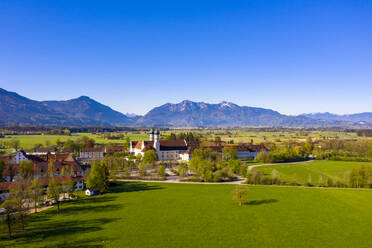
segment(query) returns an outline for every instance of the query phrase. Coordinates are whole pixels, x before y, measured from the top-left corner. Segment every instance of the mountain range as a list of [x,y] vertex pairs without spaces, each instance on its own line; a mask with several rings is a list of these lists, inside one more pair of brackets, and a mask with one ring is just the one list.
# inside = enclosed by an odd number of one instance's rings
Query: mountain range
[[177,104],[167,103],[161,106],[154,108],[143,116],[129,115],[125,115],[86,96],[82,96],[78,98],[64,101],[35,101],[22,96],[14,92],[10,92],[0,88],[0,126],[10,125],[55,126],[161,126],[196,127],[213,127],[222,126],[237,127],[241,126],[260,127],[341,127],[372,126],[372,113],[364,113],[352,115],[336,115],[328,113],[310,114],[305,114],[297,116],[289,116],[270,109],[240,106],[230,102],[222,102],[218,104],[210,104],[202,102],[194,102],[186,100]]

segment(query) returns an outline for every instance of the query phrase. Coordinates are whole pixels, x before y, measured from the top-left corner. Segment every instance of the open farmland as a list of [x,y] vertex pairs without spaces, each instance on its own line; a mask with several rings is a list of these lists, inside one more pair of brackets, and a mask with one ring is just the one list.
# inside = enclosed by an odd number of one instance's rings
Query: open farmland
[[[290,131],[245,131],[245,129],[232,129],[216,130],[210,129],[206,130],[192,129],[174,129],[174,130],[161,131],[161,139],[166,138],[170,133],[195,132],[199,134],[202,140],[213,140],[218,137],[227,142],[232,140],[236,143],[249,143],[252,141],[257,144],[268,142],[274,143],[280,145],[286,142],[290,141],[305,142],[310,136],[313,141],[320,140],[327,138],[332,139],[355,139],[362,140],[371,138],[358,137],[356,133],[336,131],[306,131],[306,132],[294,129]],[[14,139],[19,140],[22,148],[27,149],[33,148],[37,144],[41,144],[46,147],[46,144],[55,145],[57,139],[63,142],[69,139],[75,140],[85,136],[92,138],[98,143],[102,144],[111,143],[124,143],[126,139],[114,140],[105,139],[103,133],[91,134],[93,133],[73,133],[71,136],[63,135],[8,135],[4,138],[0,139],[0,143]],[[131,140],[148,140],[148,132],[142,131],[130,131],[126,132],[111,133],[113,136],[121,134],[127,137]]]

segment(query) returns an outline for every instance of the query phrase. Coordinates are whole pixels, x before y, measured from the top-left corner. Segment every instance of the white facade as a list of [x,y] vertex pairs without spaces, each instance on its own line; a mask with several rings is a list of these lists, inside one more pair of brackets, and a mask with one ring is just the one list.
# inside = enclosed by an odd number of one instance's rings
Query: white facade
[[24,161],[28,161],[28,160],[25,155],[23,151],[17,151],[16,155],[15,156],[12,160],[11,162],[17,164],[21,163],[19,162],[26,160]]
[[[150,141],[143,141],[131,142],[130,147],[130,152],[136,156],[141,153],[142,157],[147,149],[154,149],[158,156],[159,161],[167,161],[182,160],[186,158],[183,154],[187,151],[187,146],[186,141],[160,141],[159,136],[159,132],[152,131],[150,134]],[[183,144],[183,146],[166,146],[166,144],[172,142],[179,142]]]

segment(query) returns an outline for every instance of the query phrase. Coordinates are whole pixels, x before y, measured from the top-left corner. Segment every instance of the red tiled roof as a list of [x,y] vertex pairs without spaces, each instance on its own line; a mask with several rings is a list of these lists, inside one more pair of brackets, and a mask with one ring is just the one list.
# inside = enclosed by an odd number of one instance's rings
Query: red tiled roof
[[[74,182],[80,182],[85,180],[86,179],[82,176],[79,175],[75,176],[60,176],[54,177],[57,182],[60,183],[64,182],[70,179]],[[3,191],[9,191],[14,183],[17,183],[15,182],[0,182],[0,192]],[[45,177],[43,178],[39,178],[40,181],[43,186],[47,186],[52,178],[50,177]],[[27,182],[31,184],[32,182],[32,180],[27,180]]]
[[12,183],[10,182],[0,182],[0,192],[4,191],[8,191],[9,190]]
[[124,146],[119,146],[119,145],[117,146],[106,146],[105,150],[107,150],[105,151],[109,153],[118,152],[123,152],[124,150]]

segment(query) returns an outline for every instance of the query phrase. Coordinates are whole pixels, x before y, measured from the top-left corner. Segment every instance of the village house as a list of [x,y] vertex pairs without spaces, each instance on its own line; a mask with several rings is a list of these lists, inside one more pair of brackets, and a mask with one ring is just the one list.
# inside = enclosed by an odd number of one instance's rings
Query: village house
[[103,147],[93,147],[89,148],[83,148],[80,150],[79,157],[78,159],[82,161],[89,162],[103,159],[105,150]]
[[[74,183],[74,189],[75,191],[79,191],[84,190],[85,180],[83,176],[79,175],[74,175],[70,176],[62,176],[54,177],[55,180],[60,184],[62,184],[67,181],[70,180]],[[14,183],[15,182],[0,182],[0,203],[5,200],[8,196],[11,188]],[[51,177],[45,177],[47,178],[42,178],[41,177],[40,182],[43,187],[43,191],[46,192],[47,190],[48,185],[51,179]],[[32,180],[26,181],[30,184],[32,184]]]
[[25,160],[27,161],[28,159],[26,153],[22,150],[20,150],[13,154],[9,154],[1,156],[0,155],[0,160],[4,161],[5,164],[18,164],[22,161]]
[[[79,163],[75,160],[71,154],[58,154],[54,155],[50,154],[37,156],[33,155],[25,155],[25,160],[33,162],[33,176],[40,178],[51,176],[51,170],[53,170],[53,176],[60,176],[64,175],[73,176],[84,176],[84,171]],[[3,177],[5,181],[9,182],[17,180],[17,176],[18,172],[19,164],[4,161],[5,165],[3,173]]]

